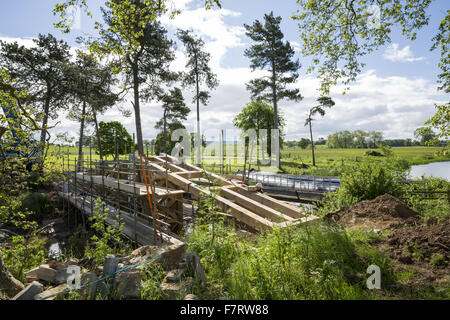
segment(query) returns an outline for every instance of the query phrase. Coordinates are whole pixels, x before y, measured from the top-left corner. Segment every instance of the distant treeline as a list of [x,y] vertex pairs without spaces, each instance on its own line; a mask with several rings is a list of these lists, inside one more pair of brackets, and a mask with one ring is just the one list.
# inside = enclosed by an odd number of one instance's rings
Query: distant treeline
[[[347,130],[343,131],[336,132],[328,136],[327,139],[321,138],[315,142],[315,145],[326,145],[330,148],[377,148],[380,144],[392,147],[413,146],[424,146],[429,139],[434,135],[432,133],[425,136],[416,135],[417,141],[409,138],[405,139],[384,139],[382,132],[378,131],[370,131],[356,130],[352,132]],[[298,141],[286,141],[284,145],[288,148],[300,147],[304,149],[310,145],[310,139],[303,138]],[[445,141],[437,144],[438,145],[444,145]]]

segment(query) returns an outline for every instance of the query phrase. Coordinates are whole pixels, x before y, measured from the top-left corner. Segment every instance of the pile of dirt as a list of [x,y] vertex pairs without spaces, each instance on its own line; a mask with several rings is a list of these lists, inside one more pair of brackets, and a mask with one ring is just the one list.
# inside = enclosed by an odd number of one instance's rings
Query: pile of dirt
[[408,225],[416,223],[419,219],[418,214],[398,199],[389,194],[385,194],[374,199],[362,201],[354,205],[348,209],[341,208],[340,210],[333,212],[327,214],[323,219],[331,220],[348,229],[358,229],[367,231],[374,230],[383,230],[398,227],[402,225]]
[[429,226],[423,225],[403,228],[395,231],[387,237],[386,241],[390,248],[390,256],[406,264],[411,264],[415,261],[423,261],[434,265],[443,267],[449,265],[450,255],[450,219],[447,219]]

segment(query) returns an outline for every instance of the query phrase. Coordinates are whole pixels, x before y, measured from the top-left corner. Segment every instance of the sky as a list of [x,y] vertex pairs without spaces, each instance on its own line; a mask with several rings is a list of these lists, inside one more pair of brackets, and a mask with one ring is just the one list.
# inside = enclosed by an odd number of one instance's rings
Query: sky
[[[393,30],[391,43],[364,58],[365,68],[346,94],[342,96],[343,86],[332,87],[331,96],[337,104],[313,124],[315,138],[324,137],[334,132],[344,130],[373,130],[382,131],[385,138],[413,138],[415,129],[421,126],[434,112],[434,103],[441,103],[449,100],[449,96],[437,91],[437,82],[439,51],[430,51],[432,40],[445,13],[450,7],[448,0],[435,0],[429,8],[430,20],[428,25],[419,31],[415,41],[406,40],[398,29]],[[286,40],[290,42],[296,50],[296,56],[302,64],[296,86],[305,98],[299,102],[282,101],[279,105],[287,121],[285,130],[286,140],[297,140],[303,137],[309,137],[309,130],[304,125],[307,112],[314,104],[318,95],[319,81],[314,74],[305,74],[312,59],[300,55],[301,40],[297,22],[289,18],[300,8],[295,0],[222,0],[222,9],[204,10],[201,0],[172,0],[172,6],[183,10],[175,19],[163,18],[162,22],[169,32],[169,36],[175,40],[176,28],[191,29],[206,42],[205,49],[212,54],[211,65],[219,80],[219,87],[211,93],[209,104],[201,107],[201,127],[208,140],[216,138],[219,129],[233,130],[232,120],[250,100],[245,84],[252,79],[262,75],[260,71],[251,72],[249,59],[244,56],[244,50],[253,43],[245,34],[244,24],[252,24],[255,19],[262,20],[265,13],[271,12],[282,17],[281,28]],[[88,5],[93,14],[93,19],[81,14],[75,29],[68,35],[64,35],[52,25],[58,20],[51,14],[55,4],[62,0],[0,0],[0,41],[16,41],[30,47],[39,33],[50,33],[76,47],[75,38],[80,35],[95,34],[94,21],[101,21],[100,7],[104,4],[104,0],[88,0]],[[141,114],[144,139],[152,139],[158,134],[154,126],[162,114],[161,105],[155,101],[141,105]],[[124,102],[101,117],[100,121],[120,120],[131,134],[135,132],[134,115],[124,119],[119,109],[133,110],[128,97]],[[51,132],[53,141],[57,133],[68,132],[70,136],[78,137],[79,124],[67,119],[66,114],[61,114],[57,121],[61,122]],[[189,131],[195,131],[196,121],[195,105],[191,103],[192,92],[185,90],[183,94],[192,110],[185,124]],[[182,70],[186,61],[182,45],[178,44],[173,69]]]

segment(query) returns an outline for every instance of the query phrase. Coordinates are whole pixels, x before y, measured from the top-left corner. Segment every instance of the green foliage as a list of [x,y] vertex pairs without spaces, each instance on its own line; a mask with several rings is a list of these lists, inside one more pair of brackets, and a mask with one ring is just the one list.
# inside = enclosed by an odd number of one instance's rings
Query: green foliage
[[156,123],[155,128],[158,129],[162,129],[162,137],[160,133],[156,138],[155,151],[158,154],[163,152],[169,155],[176,142],[171,140],[171,135],[174,130],[185,127],[181,123],[182,120],[186,120],[191,108],[186,106],[181,90],[179,88],[175,88],[170,90],[168,94],[163,95],[161,98],[163,110],[163,117]]
[[13,43],[1,42],[0,59],[0,67],[8,72],[12,79],[16,79],[15,87],[19,89],[27,92],[26,97],[21,98],[23,104],[32,104],[40,107],[39,111],[42,115],[42,125],[40,141],[42,156],[44,156],[44,147],[47,140],[48,130],[48,122],[49,118],[54,119],[58,116],[57,112],[62,109],[66,109],[69,103],[68,99],[67,84],[64,78],[63,68],[69,61],[70,54],[68,44],[63,41],[59,41],[51,34],[45,35],[39,34],[38,38],[33,40],[35,46],[28,48],[21,46],[16,42]]
[[143,276],[142,278],[141,299],[144,300],[158,300],[162,299],[162,292],[160,286],[165,277],[166,273],[160,264],[156,264],[150,263],[145,266],[142,272]]
[[14,236],[9,246],[1,249],[4,261],[8,269],[15,278],[24,283],[25,283],[25,277],[24,272],[34,268],[40,265],[46,261],[45,248],[45,242],[35,236],[26,239],[22,236]]
[[[319,223],[292,229],[288,228],[276,229],[267,235],[261,236],[257,243],[251,243],[237,237],[233,228],[227,227],[219,223],[213,231],[212,225],[199,224],[188,240],[190,250],[198,252],[202,258],[202,262],[207,274],[209,283],[214,286],[221,296],[228,299],[365,299],[373,296],[365,287],[365,273],[369,264],[376,264],[382,269],[382,284],[388,286],[393,282],[392,264],[388,259],[369,246],[354,242],[343,229],[327,224]],[[349,275],[361,278],[356,282],[349,282]]]
[[[447,141],[441,153],[446,154],[448,151],[450,145],[448,140],[450,135],[450,103],[446,103],[448,104],[435,105],[436,113],[425,122],[426,126],[418,129],[417,133],[421,136],[425,138],[428,145],[434,145],[440,142],[440,139],[443,139]],[[432,134],[432,128],[436,128],[439,132],[436,134]]]
[[336,132],[328,136],[327,140],[327,144],[329,148],[376,148],[383,140],[383,136],[382,132],[376,131],[372,131],[366,132],[362,130],[356,130],[352,132],[346,130],[342,131]]
[[91,237],[91,241],[87,246],[85,252],[85,257],[94,257],[97,265],[101,265],[108,254],[123,252],[124,250],[121,240],[123,225],[118,214],[117,215],[113,225],[107,225],[107,220],[109,216],[111,216],[109,208],[98,198],[95,202],[93,215],[88,219],[92,222],[91,228],[97,233]]
[[179,74],[171,71],[169,65],[175,58],[172,40],[168,39],[167,32],[161,24],[155,20],[165,10],[164,3],[147,0],[138,1],[126,0],[121,1],[111,0],[106,2],[106,8],[102,9],[105,24],[95,23],[100,35],[100,39],[90,43],[90,51],[102,57],[107,56],[114,59],[115,64],[111,71],[115,73],[121,73],[121,87],[125,90],[133,89],[133,104],[135,115],[137,142],[138,150],[140,154],[144,153],[143,139],[140,112],[140,100],[147,102],[160,97],[166,85],[169,85],[178,79]]
[[42,221],[44,218],[53,216],[55,209],[49,195],[41,193],[35,192],[29,192],[20,195],[20,200],[22,204],[21,209],[23,211],[33,212],[30,218],[36,221]]
[[399,197],[402,186],[398,181],[406,180],[406,170],[404,162],[392,156],[382,160],[364,159],[360,162],[343,166],[343,172],[340,176],[341,187],[335,192],[328,192],[321,201],[321,206],[318,211],[319,215],[323,215],[329,212],[336,211],[342,207],[346,208],[362,200],[370,200],[387,193]]
[[80,229],[72,233],[68,240],[67,247],[66,251],[68,251],[66,255],[72,257],[81,258],[85,255],[85,251],[88,240],[88,236],[87,231],[83,228]]
[[432,253],[431,257],[430,258],[430,264],[434,265],[435,266],[439,266],[446,265],[446,260],[443,254],[441,253]]
[[384,156],[384,154],[375,150],[367,150],[364,154],[368,156],[371,156],[380,157]]
[[[101,143],[103,156],[112,155],[115,157],[117,152],[118,155],[123,154],[131,153],[133,146],[133,141],[131,136],[123,125],[118,121],[113,121],[109,122],[99,122],[99,132]],[[96,148],[98,152],[98,144]]]
[[[450,190],[450,183],[444,179],[436,178],[427,178],[423,177],[416,183],[402,184],[403,197],[403,201],[422,216],[423,218],[427,219],[434,218],[432,219],[442,220],[450,216],[450,205],[447,192]],[[441,192],[432,194],[426,192]],[[422,195],[421,191],[425,191]]]
[[[321,90],[327,95],[331,86],[341,81],[346,85],[355,80],[365,64],[360,61],[362,57],[391,42],[391,31],[394,27],[400,27],[404,36],[408,39],[415,40],[418,29],[428,24],[429,18],[426,12],[432,0],[412,0],[404,2],[389,0],[374,3],[370,1],[361,0],[345,2],[330,0],[319,1],[297,0],[300,9],[291,17],[299,22],[300,39],[303,44],[301,54],[313,56],[313,65],[307,70],[311,72],[316,68],[321,80]],[[375,4],[379,8],[380,18],[379,22],[371,6]],[[445,26],[441,32],[445,35]]]
[[[182,76],[182,82],[185,87],[197,89],[193,97],[193,103],[197,102],[197,108],[200,102],[204,105],[206,105],[210,96],[209,92],[217,87],[219,83],[216,74],[213,73],[209,65],[211,56],[210,53],[204,52],[204,41],[192,35],[193,31],[191,30],[184,30],[178,29],[177,33],[178,37],[184,45],[186,50],[187,61],[186,66],[187,72],[184,72]],[[199,90],[202,83],[210,90]]]
[[398,195],[399,185],[396,181],[399,179],[405,180],[406,174],[400,163],[393,158],[389,158],[384,161],[376,161],[365,159],[356,166],[351,166],[340,176],[341,188],[350,195],[358,200],[370,200],[386,193],[393,195]]
[[[248,103],[234,119],[233,124],[243,132],[253,129],[256,131],[257,144],[259,147],[260,139],[265,140],[268,155],[271,156],[271,134],[270,130],[274,128],[274,115],[275,117],[273,106],[268,105],[267,103],[260,100],[253,100],[249,103]],[[283,136],[282,131],[286,122],[282,114],[280,112],[277,118],[278,118],[278,128],[280,131],[280,146],[283,142]],[[267,130],[266,136],[262,138],[260,131],[264,129]]]

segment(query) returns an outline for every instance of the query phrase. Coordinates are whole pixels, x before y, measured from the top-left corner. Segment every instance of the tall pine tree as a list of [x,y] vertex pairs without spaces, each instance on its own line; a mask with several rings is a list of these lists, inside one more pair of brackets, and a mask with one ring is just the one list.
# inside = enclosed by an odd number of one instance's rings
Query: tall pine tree
[[[200,126],[200,103],[206,106],[210,96],[209,92],[218,86],[217,76],[213,73],[209,65],[211,55],[203,50],[204,46],[204,42],[202,39],[196,38],[192,35],[192,31],[178,30],[178,37],[183,43],[186,49],[186,55],[188,59],[186,66],[188,71],[184,73],[182,81],[185,87],[195,87],[195,94],[193,100],[197,108],[197,132],[195,141],[197,142],[196,149],[196,163],[201,165],[201,149],[202,145],[200,142],[201,137]],[[206,87],[206,89],[202,89],[200,88],[203,83]]]
[[98,130],[97,113],[102,112],[115,104],[120,96],[112,91],[112,87],[116,82],[114,75],[110,71],[110,66],[100,64],[93,54],[84,53],[78,50],[76,61],[67,65],[65,72],[67,76],[68,85],[68,89],[73,101],[73,105],[69,113],[69,118],[80,122],[79,147],[79,153],[78,158],[81,164],[83,158],[82,147],[84,144],[84,131],[87,124],[94,123],[97,137],[98,148],[100,152],[100,159],[103,160],[101,142],[98,136]]
[[91,50],[99,54],[105,54],[115,56],[121,65],[113,70],[123,73],[123,87],[127,90],[132,90],[133,94],[132,104],[134,109],[138,150],[140,154],[144,154],[144,149],[140,110],[140,100],[147,102],[155,99],[162,94],[164,85],[176,80],[179,75],[169,70],[169,63],[175,59],[174,51],[172,50],[173,42],[167,38],[166,31],[155,19],[161,12],[161,8],[158,3],[141,0],[111,0],[106,2],[107,8],[102,10],[106,26],[97,25],[102,39],[91,44]]
[[0,67],[6,70],[11,77],[15,81],[15,85],[19,90],[24,90],[28,93],[26,103],[33,104],[38,106],[42,115],[42,127],[40,141],[41,150],[43,155],[47,139],[47,131],[49,118],[56,119],[58,115],[58,111],[68,107],[68,95],[65,78],[64,69],[65,64],[69,62],[70,55],[67,43],[58,40],[51,34],[45,35],[39,34],[38,38],[33,40],[35,46],[28,48],[21,46],[16,42],[12,43],[1,42],[0,61]]
[[163,103],[163,117],[159,120],[155,126],[156,129],[162,129],[162,140],[161,138],[161,134],[158,135],[156,140],[155,147],[157,153],[163,150],[165,154],[171,151],[174,145],[174,142],[168,140],[168,130],[170,134],[174,130],[185,127],[181,123],[181,121],[186,120],[188,115],[190,111],[190,108],[186,106],[181,90],[178,88],[174,88],[167,94],[162,97],[161,100]]
[[[288,86],[295,83],[299,75],[297,70],[301,67],[297,58],[296,62],[292,60],[295,52],[289,43],[283,41],[284,36],[280,28],[281,17],[274,17],[273,12],[264,15],[264,24],[257,20],[251,25],[244,24],[246,31],[246,35],[252,39],[255,43],[250,48],[245,50],[245,54],[251,61],[251,66],[252,71],[259,69],[269,71],[270,76],[254,79],[247,84],[247,88],[251,93],[252,98],[266,101],[273,103],[274,115],[274,129],[279,129],[278,112],[278,102],[284,99],[298,101],[302,99],[299,89],[290,89]],[[277,168],[281,169],[280,154],[278,149],[277,160]]]

